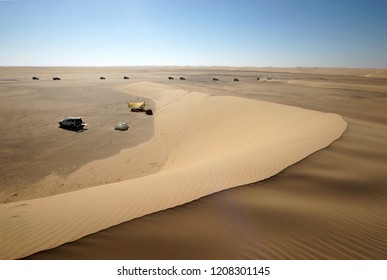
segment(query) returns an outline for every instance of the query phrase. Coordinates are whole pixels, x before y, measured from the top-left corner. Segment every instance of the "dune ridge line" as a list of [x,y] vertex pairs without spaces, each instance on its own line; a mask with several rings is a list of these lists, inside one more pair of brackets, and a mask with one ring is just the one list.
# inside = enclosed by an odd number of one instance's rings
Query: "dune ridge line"
[[[79,239],[87,235],[138,217],[186,203],[219,191],[269,178],[282,170],[330,144],[341,136],[347,125],[341,116],[272,103],[227,96],[212,96],[197,92],[191,92],[168,86],[147,82],[138,82],[119,90],[151,99],[156,102],[155,119],[155,136],[149,141],[129,150],[144,149],[149,154],[165,154],[165,161],[157,173],[129,180],[38,199],[22,201],[0,205],[0,259],[17,259]],[[146,158],[142,164],[149,164]]]

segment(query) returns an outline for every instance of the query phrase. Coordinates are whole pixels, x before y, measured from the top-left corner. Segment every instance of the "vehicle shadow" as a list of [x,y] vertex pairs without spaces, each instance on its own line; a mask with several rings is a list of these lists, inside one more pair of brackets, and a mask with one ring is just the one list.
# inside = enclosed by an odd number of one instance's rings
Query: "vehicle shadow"
[[59,128],[67,131],[73,131],[71,132],[81,133],[86,131],[88,129],[76,127],[71,127],[59,126]]

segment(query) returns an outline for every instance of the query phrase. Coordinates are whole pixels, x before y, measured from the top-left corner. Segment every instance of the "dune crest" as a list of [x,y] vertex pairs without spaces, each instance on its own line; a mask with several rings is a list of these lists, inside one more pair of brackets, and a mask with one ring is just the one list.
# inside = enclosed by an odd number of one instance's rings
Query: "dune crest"
[[[120,153],[120,157],[130,157],[137,148],[152,154],[162,153],[163,163],[158,172],[142,177],[49,197],[0,205],[0,259],[14,259],[24,257],[39,251],[52,248],[120,223],[148,214],[186,203],[215,192],[265,179],[272,176],[314,152],[327,146],[342,135],[346,128],[346,123],[339,115],[314,111],[272,103],[225,96],[211,96],[197,92],[191,92],[154,83],[141,82],[119,89],[134,95],[142,96],[156,101],[155,120],[155,135],[150,141]],[[95,167],[92,162],[85,168],[92,169],[102,165],[102,160]],[[142,161],[137,159],[136,164],[150,164],[145,157]],[[78,171],[69,176],[77,176],[83,173]],[[108,162],[114,162],[113,156]]]

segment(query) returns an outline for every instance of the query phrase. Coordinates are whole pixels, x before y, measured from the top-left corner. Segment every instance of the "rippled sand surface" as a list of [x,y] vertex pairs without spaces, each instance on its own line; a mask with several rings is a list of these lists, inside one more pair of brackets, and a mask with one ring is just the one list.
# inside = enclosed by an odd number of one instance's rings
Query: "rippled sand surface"
[[[245,108],[228,112],[228,106],[221,111],[225,132],[228,124],[239,129],[235,134],[214,134],[218,137],[233,137],[244,144],[231,149],[226,142],[200,144],[202,133],[210,133],[204,124],[197,132],[181,130],[181,134],[172,137],[170,129],[165,131],[174,145],[165,146],[161,155],[152,161],[156,167],[147,169],[145,177],[136,171],[124,180],[131,181],[177,171],[181,166],[198,167],[209,159],[203,159],[207,153],[219,159],[199,172],[207,172],[213,179],[205,181],[207,189],[215,186],[208,181],[219,182],[219,186],[227,186],[227,179],[222,175],[214,179],[219,172],[216,168],[230,168],[229,177],[246,178],[248,174],[258,174],[263,170],[253,163],[260,160],[248,157],[257,149],[249,141],[242,142],[252,136],[246,131],[270,121],[266,119],[258,123],[243,122],[244,128],[231,122],[244,112],[250,111],[250,104],[262,104],[257,114],[269,108],[272,103],[289,105],[303,112],[325,112],[334,114],[318,113],[322,116],[341,116],[348,125],[342,137],[327,147],[290,166],[276,175],[255,183],[244,182],[238,187],[211,194],[180,206],[141,217],[96,233],[54,249],[34,254],[30,258],[47,259],[268,259],[384,259],[387,245],[384,239],[386,227],[386,176],[384,170],[386,166],[386,117],[384,113],[386,106],[385,78],[373,75],[373,70],[343,70],[289,69],[153,69],[131,69],[138,79],[127,85],[118,80],[110,83],[112,87],[120,87],[121,92],[146,95],[140,91],[145,85],[151,88],[156,83],[168,93],[170,86],[180,97],[176,101],[186,105],[177,107],[181,115],[192,115],[191,107],[205,100],[218,100],[247,101],[246,108],[237,104],[236,108]],[[76,174],[91,174],[85,170],[98,170],[105,159],[125,158],[125,148],[119,153],[113,153],[98,160],[90,160],[71,173],[63,175],[63,181],[70,185]],[[194,183],[188,190],[196,189],[202,183],[199,176],[192,176],[189,181]],[[164,81],[170,75],[185,75],[186,81]],[[306,142],[289,150],[296,154],[308,146]],[[281,131],[303,131],[301,126],[282,127]],[[205,116],[200,110],[193,123],[204,123]],[[178,129],[187,120],[173,118],[174,127]],[[213,121],[216,110],[211,110],[214,106],[200,108],[212,116]],[[153,203],[144,199],[138,203],[144,208],[149,207]],[[95,222],[85,221],[83,225],[100,223],[100,214],[95,216]],[[187,182],[175,179],[172,185],[181,187]],[[307,114],[302,123],[313,123],[313,117]],[[150,139],[138,139],[140,149]],[[219,151],[234,151],[224,156],[227,160],[222,159]],[[367,91],[363,88],[368,84],[379,85]],[[192,149],[198,148],[197,152],[186,154],[187,148]],[[291,121],[289,115],[283,114],[280,119]],[[256,76],[272,78],[257,82]],[[220,77],[218,83],[212,83],[212,76]],[[235,114],[235,118],[224,118],[231,113]],[[349,80],[352,87],[343,89]],[[233,82],[232,77],[238,77],[240,82]],[[200,154],[200,145],[207,151]],[[168,197],[169,202],[175,200],[176,196]],[[51,182],[47,176],[40,181]],[[322,135],[309,143],[321,140]],[[239,175],[232,174],[240,167]],[[155,99],[152,92],[147,98]],[[285,143],[292,142],[281,136]],[[238,158],[242,150],[247,153]],[[176,197],[181,197],[188,194],[184,192]],[[270,101],[267,106],[260,101]],[[314,135],[322,130],[312,130]],[[52,171],[52,178],[59,175]],[[101,177],[94,182],[99,185]],[[343,81],[340,87],[334,85]],[[154,127],[157,131],[157,117]],[[276,156],[274,151],[269,158]],[[247,165],[253,168],[246,171]],[[111,179],[116,178],[113,171]]]

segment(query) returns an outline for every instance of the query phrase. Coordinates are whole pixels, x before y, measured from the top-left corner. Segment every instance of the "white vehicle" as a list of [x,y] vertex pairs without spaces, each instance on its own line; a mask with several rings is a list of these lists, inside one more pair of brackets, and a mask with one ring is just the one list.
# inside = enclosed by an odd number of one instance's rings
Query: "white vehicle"
[[81,117],[68,117],[58,122],[61,128],[80,129],[87,129],[87,124],[83,122],[83,121]]

